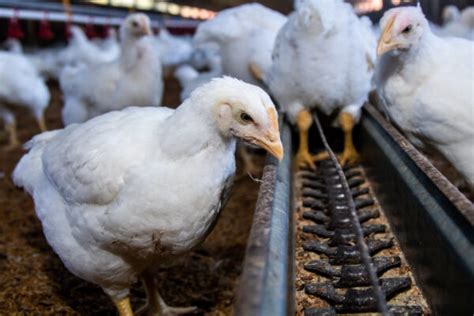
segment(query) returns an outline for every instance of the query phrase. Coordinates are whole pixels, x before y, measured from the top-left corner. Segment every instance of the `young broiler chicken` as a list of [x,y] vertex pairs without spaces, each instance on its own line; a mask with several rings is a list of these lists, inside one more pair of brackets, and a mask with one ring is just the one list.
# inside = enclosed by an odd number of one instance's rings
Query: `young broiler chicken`
[[106,40],[109,45],[103,46],[99,46],[99,43],[95,43],[89,40],[81,28],[77,26],[72,26],[71,28],[72,38],[70,43],[66,50],[67,59],[64,63],[65,65],[72,64],[79,64],[92,65],[110,62],[118,58],[120,51],[118,44],[113,36],[113,32],[111,32],[111,38]]
[[340,0],[301,0],[295,2],[296,11],[289,16],[288,21],[279,32],[273,53],[273,64],[269,72],[265,77],[265,81],[278,101],[280,108],[299,129],[300,143],[296,159],[299,166],[305,165],[314,168],[317,157],[311,156],[308,149],[308,131],[312,123],[311,109],[315,108],[327,115],[339,112],[339,123],[345,134],[345,147],[340,159],[342,163],[353,163],[359,158],[352,141],[352,129],[359,119],[362,107],[368,96],[371,86],[375,56],[376,40],[368,23],[362,22],[354,13],[350,5]]
[[73,123],[83,122],[93,117],[110,111],[122,109],[128,106],[160,106],[163,89],[159,56],[151,40],[144,36],[151,35],[150,22],[147,16],[143,14],[132,14],[125,19],[121,27],[121,49],[120,56],[112,62],[86,67],[66,68],[61,75],[60,81],[65,97],[65,105],[62,112],[63,121],[65,125]]
[[154,37],[155,44],[160,56],[162,65],[166,72],[170,73],[173,70],[178,66],[189,61],[191,57],[193,50],[192,42],[191,37],[187,36],[175,36],[169,33],[165,26],[161,26],[158,36]]
[[10,107],[18,106],[25,107],[29,109],[35,117],[42,132],[47,130],[44,118],[44,112],[49,104],[50,96],[49,90],[44,81],[30,61],[21,54],[6,52],[0,52],[0,115],[3,120],[7,133],[9,133],[9,144],[5,149],[12,149],[16,147],[20,144],[16,131],[16,119]]
[[196,47],[213,43],[219,45],[219,53],[222,58],[222,65],[224,74],[232,76],[253,84],[261,85],[260,80],[262,76],[271,66],[271,55],[276,36],[279,30],[286,21],[286,17],[279,13],[256,3],[243,5],[222,11],[214,18],[200,24],[197,29],[193,40]]
[[[468,7],[463,10],[459,16],[457,16],[453,13],[450,14],[454,16],[452,16],[450,21],[444,25],[441,29],[438,30],[437,34],[443,37],[458,37],[474,41],[474,7]],[[449,14],[447,14],[449,20]]]
[[432,33],[420,7],[404,7],[387,11],[381,21],[382,34],[379,40],[377,51],[379,58],[376,69],[375,81],[377,85],[377,90],[391,119],[399,126],[414,145],[429,155],[440,155],[450,163],[466,180],[472,192],[474,185],[474,166],[473,162],[474,152],[474,43],[460,38],[440,38]]
[[219,55],[216,51],[207,50],[202,53],[207,54],[206,58],[209,69],[208,71],[199,73],[195,68],[188,64],[180,66],[175,72],[175,76],[178,80],[182,88],[180,95],[181,101],[183,101],[188,98],[191,93],[197,88],[202,85],[208,82],[214,78],[223,75],[222,70],[221,59]]
[[234,150],[237,138],[261,147],[279,159],[283,157],[276,111],[268,95],[259,88],[229,77],[215,79],[194,91],[178,109],[148,107],[144,108],[134,107],[105,114],[81,124],[74,124],[62,130],[51,131],[34,137],[27,145],[29,152],[21,159],[13,174],[14,182],[25,189],[33,196],[37,215],[42,222],[44,233],[49,243],[68,269],[77,276],[102,287],[115,303],[120,315],[132,315],[129,299],[129,288],[136,278],[141,278],[146,288],[149,314],[157,315],[190,310],[167,307],[157,291],[152,271],[161,265],[166,265],[201,242],[210,231],[228,195],[235,170]]
[[57,47],[41,49],[25,55],[34,65],[43,77],[50,79],[58,80],[63,69],[69,66],[90,66],[113,61],[119,56],[119,46],[115,37],[115,32],[111,31],[108,38],[96,44],[90,41],[86,36],[80,27],[74,25],[71,29],[71,39],[69,43],[66,47]]
[[13,38],[9,38],[3,42],[2,47],[7,51],[13,53],[22,54],[23,52],[23,47],[21,43],[18,39]]

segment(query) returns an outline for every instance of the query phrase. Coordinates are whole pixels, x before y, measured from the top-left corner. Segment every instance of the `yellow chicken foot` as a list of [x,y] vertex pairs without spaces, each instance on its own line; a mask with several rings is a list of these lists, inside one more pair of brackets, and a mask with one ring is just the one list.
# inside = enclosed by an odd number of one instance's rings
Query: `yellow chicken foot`
[[357,163],[360,159],[360,157],[354,146],[353,141],[353,129],[355,122],[353,116],[348,113],[342,112],[339,117],[339,122],[342,129],[344,133],[344,148],[343,152],[339,157],[340,164],[344,166],[348,164],[351,165]]
[[129,297],[125,297],[125,298],[118,300],[114,300],[114,303],[118,311],[119,315],[120,316],[134,316],[131,306]]
[[142,276],[142,281],[146,291],[147,297],[147,301],[146,305],[140,308],[137,313],[138,315],[157,316],[167,316],[178,315],[192,312],[196,310],[196,307],[171,307],[167,305],[161,297],[157,289],[154,277],[148,273],[144,273]]
[[329,157],[330,157],[328,152],[326,151],[322,151],[324,152],[321,152],[313,156],[313,160],[314,162],[318,162],[324,160],[329,159]]
[[44,117],[40,117],[42,118],[38,118],[37,121],[39,127],[42,133],[43,132],[47,131],[47,128]]
[[263,77],[264,75],[262,69],[259,67],[254,63],[250,63],[248,66],[249,71],[252,75],[257,81],[263,81]]
[[9,136],[9,145],[3,148],[6,150],[11,150],[16,148],[21,145],[20,144],[20,143],[17,136],[16,123],[14,122],[10,123],[5,124],[5,129]]
[[312,117],[310,112],[306,110],[302,110],[304,111],[299,112],[297,118],[297,125],[299,132],[299,148],[296,157],[296,163],[299,169],[300,168],[307,166],[312,169],[315,169],[316,167],[314,160],[314,158],[310,153],[308,147],[308,132],[312,124]]

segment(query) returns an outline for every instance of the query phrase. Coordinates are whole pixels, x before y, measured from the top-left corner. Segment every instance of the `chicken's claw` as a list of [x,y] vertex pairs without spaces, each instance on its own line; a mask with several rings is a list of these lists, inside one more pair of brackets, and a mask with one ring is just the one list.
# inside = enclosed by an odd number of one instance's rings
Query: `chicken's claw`
[[339,163],[343,166],[345,166],[349,165],[349,166],[357,164],[360,160],[360,156],[355,149],[353,149],[349,148],[339,155],[338,156]]
[[317,169],[316,168],[315,160],[313,156],[307,151],[299,151],[296,156],[296,163],[299,169],[306,167],[308,167],[313,170]]

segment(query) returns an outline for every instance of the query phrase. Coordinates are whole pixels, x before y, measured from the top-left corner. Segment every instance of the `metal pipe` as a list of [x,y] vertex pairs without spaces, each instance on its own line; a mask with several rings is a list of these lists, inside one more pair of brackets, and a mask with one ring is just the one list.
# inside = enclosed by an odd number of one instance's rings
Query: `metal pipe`
[[[44,20],[46,11],[48,14],[48,20],[54,22],[63,22],[70,21],[73,23],[100,25],[120,25],[122,20],[127,16],[128,12],[119,10],[90,8],[73,5],[71,18],[63,9],[63,6],[59,4],[45,3],[34,4],[30,3],[23,3],[16,1],[0,0],[0,6],[6,6],[0,9],[0,18],[10,18],[15,16],[20,19],[31,20]],[[196,28],[200,22],[196,20],[189,20],[173,18],[165,18],[161,15],[155,14],[151,14],[147,12],[151,19],[152,27],[159,27],[163,25],[173,28]]]

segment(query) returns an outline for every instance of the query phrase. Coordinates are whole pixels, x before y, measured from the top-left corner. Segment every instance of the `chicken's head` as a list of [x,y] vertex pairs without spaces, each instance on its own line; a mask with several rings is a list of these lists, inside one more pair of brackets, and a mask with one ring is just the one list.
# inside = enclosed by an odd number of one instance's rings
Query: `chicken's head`
[[459,20],[461,14],[460,13],[459,9],[454,5],[449,5],[445,7],[442,12],[442,16],[443,24],[445,25],[452,22]]
[[406,7],[391,9],[385,13],[380,23],[382,32],[377,47],[377,53],[379,57],[388,52],[397,51],[405,51],[417,45],[425,32],[429,28],[428,23],[421,9],[418,5],[417,7]]
[[212,104],[212,112],[213,118],[221,134],[225,137],[235,137],[249,144],[262,148],[280,160],[283,158],[284,150],[280,138],[278,115],[274,105],[267,93],[258,87],[230,77],[215,78],[209,83],[194,91],[190,98],[197,97],[206,91],[213,91]]
[[134,37],[140,37],[148,35],[152,35],[152,31],[150,25],[150,21],[148,17],[144,14],[140,13],[130,14],[123,22],[121,26],[121,34],[125,36]]

